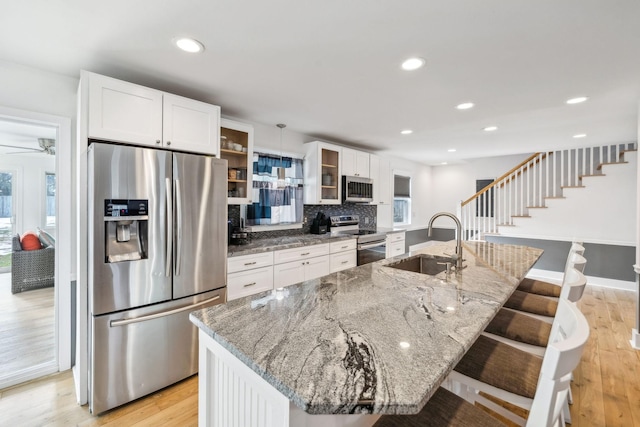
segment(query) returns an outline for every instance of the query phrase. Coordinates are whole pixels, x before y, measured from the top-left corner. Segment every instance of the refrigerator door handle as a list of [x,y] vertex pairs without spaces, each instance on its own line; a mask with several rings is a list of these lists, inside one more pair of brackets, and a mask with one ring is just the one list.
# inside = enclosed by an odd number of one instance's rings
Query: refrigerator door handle
[[181,265],[182,239],[183,213],[182,215],[182,197],[181,193],[180,180],[176,178],[175,182],[176,202],[176,218],[177,232],[175,272],[176,277],[180,275]]
[[158,318],[167,316],[189,310],[194,310],[201,306],[205,305],[220,299],[220,295],[216,295],[216,296],[207,300],[197,303],[167,311],[153,314],[134,318],[127,318],[116,320],[110,321],[110,327],[117,327],[152,320]]
[[165,234],[166,238],[165,259],[165,276],[170,278],[171,274],[171,270],[172,252],[171,254],[173,233],[171,228],[173,223],[173,219],[171,189],[171,178],[165,178],[166,194],[166,202],[165,207],[166,213]]

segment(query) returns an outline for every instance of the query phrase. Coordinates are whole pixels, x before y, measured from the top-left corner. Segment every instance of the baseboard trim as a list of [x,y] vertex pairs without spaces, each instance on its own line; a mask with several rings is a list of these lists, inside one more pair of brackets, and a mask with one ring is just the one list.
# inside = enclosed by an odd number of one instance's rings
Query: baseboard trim
[[640,334],[638,330],[636,329],[632,329],[632,337],[630,341],[631,346],[635,349],[640,350]]
[[[606,288],[625,290],[632,291],[637,291],[636,286],[636,282],[632,281],[626,281],[614,279],[596,277],[592,276],[587,276],[587,283],[590,285]],[[554,283],[561,284],[563,276],[563,272],[559,272],[537,269],[531,269],[527,275],[527,277],[548,281]]]

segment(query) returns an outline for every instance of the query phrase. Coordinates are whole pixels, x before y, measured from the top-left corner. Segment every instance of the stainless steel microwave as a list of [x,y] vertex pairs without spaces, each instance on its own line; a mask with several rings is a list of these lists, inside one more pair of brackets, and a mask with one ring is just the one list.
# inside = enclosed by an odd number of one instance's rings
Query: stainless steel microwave
[[343,202],[362,203],[373,202],[373,179],[350,176],[342,176],[342,184]]

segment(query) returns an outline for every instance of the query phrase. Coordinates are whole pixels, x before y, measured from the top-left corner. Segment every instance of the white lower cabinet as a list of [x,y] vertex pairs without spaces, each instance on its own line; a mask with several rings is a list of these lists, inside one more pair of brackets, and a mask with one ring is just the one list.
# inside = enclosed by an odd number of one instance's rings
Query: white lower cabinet
[[268,267],[259,268],[233,273],[229,273],[227,279],[227,300],[232,300],[257,293],[273,289],[274,271],[273,265]]
[[386,252],[386,258],[389,258],[405,254],[405,232],[400,232],[398,233],[391,233],[387,235]]
[[231,300],[268,290],[273,289],[273,252],[266,252],[261,253],[228,258],[227,265],[227,300]]
[[331,258],[330,261],[330,272],[332,273],[357,266],[357,239],[352,239],[343,241],[333,242],[330,245]]
[[227,301],[276,288],[284,287],[323,276],[352,267],[357,266],[356,239],[333,242],[247,255],[232,257],[228,258],[227,265],[228,269],[227,282]]
[[328,255],[308,259],[303,261],[296,261],[274,265],[274,285],[276,288],[289,286],[294,284],[324,276],[330,273],[330,259]]

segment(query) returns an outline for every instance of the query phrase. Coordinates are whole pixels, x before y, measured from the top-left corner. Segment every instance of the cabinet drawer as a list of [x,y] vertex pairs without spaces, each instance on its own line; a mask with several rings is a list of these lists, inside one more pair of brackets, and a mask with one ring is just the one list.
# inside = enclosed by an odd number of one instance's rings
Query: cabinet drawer
[[231,300],[268,290],[273,289],[273,266],[266,267],[228,274],[227,279],[227,299]]
[[329,243],[325,244],[313,245],[289,249],[280,250],[274,252],[274,263],[277,264],[293,261],[301,260],[313,257],[329,254]]
[[403,232],[399,233],[392,233],[387,235],[387,241],[393,243],[391,242],[404,241],[405,239],[405,233]]
[[400,241],[394,242],[389,245],[388,246],[388,257],[393,257],[404,254],[405,252],[405,243],[403,239],[402,241]]
[[305,261],[305,280],[310,280],[325,276],[330,274],[330,255],[323,256],[312,258]]
[[357,254],[355,250],[348,251],[334,254],[331,255],[330,264],[330,269],[331,273],[354,267],[357,265]]
[[228,258],[227,267],[228,273],[232,273],[273,265],[273,252],[264,252],[266,253],[261,253]]
[[346,240],[335,242],[330,243],[330,252],[332,254],[350,250],[355,250],[357,246],[357,239],[349,239],[351,240]]

